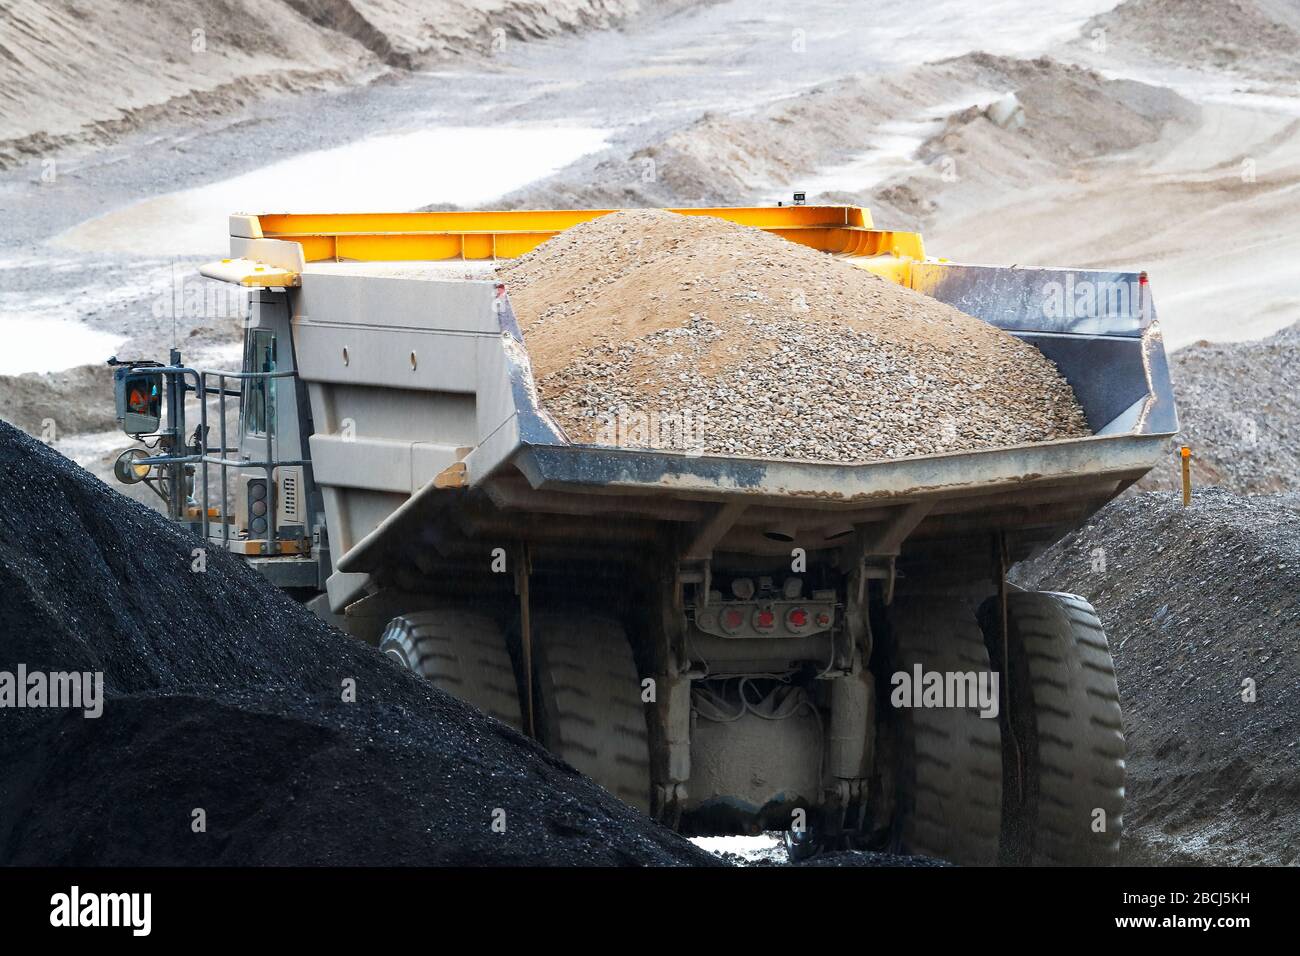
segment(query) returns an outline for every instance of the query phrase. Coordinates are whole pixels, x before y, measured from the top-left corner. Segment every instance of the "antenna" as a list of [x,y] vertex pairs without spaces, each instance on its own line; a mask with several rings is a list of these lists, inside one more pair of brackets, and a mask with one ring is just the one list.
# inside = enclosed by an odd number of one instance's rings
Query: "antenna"
[[173,314],[173,334],[172,349],[175,350],[178,344],[177,287],[177,271],[178,257],[173,256],[171,267],[172,291],[171,310]]

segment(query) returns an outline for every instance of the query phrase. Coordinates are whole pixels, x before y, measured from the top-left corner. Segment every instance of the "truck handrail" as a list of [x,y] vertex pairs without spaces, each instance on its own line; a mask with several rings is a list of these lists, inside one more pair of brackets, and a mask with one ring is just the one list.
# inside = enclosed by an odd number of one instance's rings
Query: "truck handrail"
[[[172,466],[174,482],[185,465],[201,465],[202,504],[200,509],[203,540],[210,540],[210,490],[208,466],[220,467],[223,547],[230,541],[229,522],[225,520],[224,510],[228,499],[228,469],[260,468],[265,471],[269,488],[273,483],[275,470],[282,467],[312,467],[309,459],[276,459],[273,452],[275,433],[274,416],[268,416],[266,426],[266,458],[262,461],[246,461],[224,457],[230,450],[227,441],[226,418],[226,396],[239,393],[226,388],[227,380],[253,380],[297,378],[296,370],[261,372],[202,370],[186,366],[163,366],[152,370],[167,376],[186,378],[192,376],[195,384],[186,388],[194,391],[199,404],[199,433],[202,437],[202,454],[152,456],[138,459],[138,464]],[[208,444],[207,401],[209,393],[217,394],[219,407],[219,445],[214,448]],[[266,541],[267,553],[273,552],[276,529],[274,508],[268,507]],[[217,378],[217,387],[209,388],[207,384],[210,377]],[[168,429],[176,430],[176,421],[173,417]],[[183,434],[177,434],[177,442],[183,441]],[[169,407],[169,416],[178,414]],[[184,430],[182,414],[180,431]]]

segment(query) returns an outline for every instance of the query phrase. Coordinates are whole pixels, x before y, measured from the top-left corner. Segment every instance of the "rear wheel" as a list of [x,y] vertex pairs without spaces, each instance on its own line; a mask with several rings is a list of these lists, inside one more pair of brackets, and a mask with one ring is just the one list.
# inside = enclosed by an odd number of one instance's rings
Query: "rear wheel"
[[[1010,678],[1010,714],[1023,755],[1023,798],[1013,792],[1018,768],[1008,765],[1005,858],[1010,862],[1072,864],[1112,863],[1119,849],[1125,793],[1125,745],[1116,675],[1103,628],[1092,606],[1078,595],[1050,592],[1013,592],[1008,595],[1008,651]],[[992,643],[996,632],[996,605],[983,608]]]
[[783,842],[789,862],[798,863],[812,858],[822,852],[822,844],[820,839],[808,829],[797,831],[786,830],[783,835]]
[[532,621],[540,732],[543,745],[625,802],[649,813],[651,781],[647,724],[639,677],[632,651],[622,626],[611,618],[577,612],[538,612]]
[[503,633],[494,619],[466,609],[416,612],[394,618],[385,628],[379,643],[379,650],[448,693],[518,730],[522,730],[521,710],[514,672]]
[[[981,717],[977,701],[966,701],[966,706],[899,707],[901,755],[899,779],[900,849],[907,853],[940,858],[966,865],[994,864],[997,860],[1001,826],[1002,784],[1001,734],[998,719]],[[918,664],[923,673],[988,675],[992,668],[975,613],[960,603],[945,598],[896,598],[889,611],[895,646],[894,670],[913,678]]]

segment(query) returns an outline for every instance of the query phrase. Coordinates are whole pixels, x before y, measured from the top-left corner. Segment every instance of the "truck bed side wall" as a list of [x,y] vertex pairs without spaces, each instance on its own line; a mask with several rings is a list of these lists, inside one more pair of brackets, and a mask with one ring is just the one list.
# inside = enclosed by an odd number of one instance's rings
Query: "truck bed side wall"
[[[503,399],[479,401],[476,383],[503,378],[500,335],[493,312],[494,285],[484,282],[442,282],[374,276],[308,274],[293,295],[293,324],[300,376],[307,382],[316,431],[309,441],[315,476],[323,491],[333,556],[345,554],[420,488],[453,463],[485,433],[496,430],[511,413]],[[329,582],[331,604],[337,611],[361,590],[366,575],[334,575]]]

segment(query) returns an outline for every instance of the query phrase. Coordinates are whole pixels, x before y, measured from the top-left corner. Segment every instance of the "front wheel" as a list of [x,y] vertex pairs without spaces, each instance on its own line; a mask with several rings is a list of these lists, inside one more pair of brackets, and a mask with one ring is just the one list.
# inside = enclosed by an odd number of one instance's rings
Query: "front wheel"
[[446,609],[409,613],[395,618],[388,623],[380,639],[379,651],[423,677],[444,691],[517,730],[522,730],[521,710],[514,673],[503,633],[495,621],[486,615],[467,609]]

